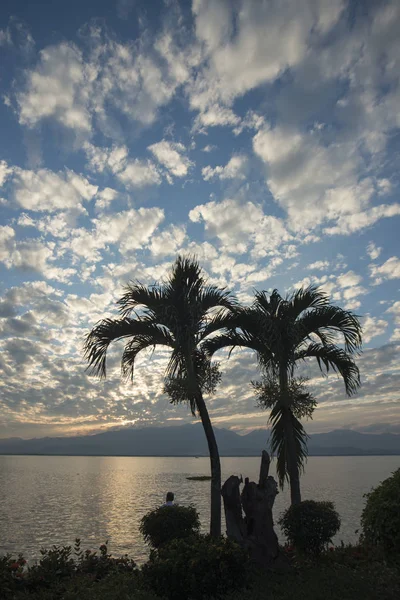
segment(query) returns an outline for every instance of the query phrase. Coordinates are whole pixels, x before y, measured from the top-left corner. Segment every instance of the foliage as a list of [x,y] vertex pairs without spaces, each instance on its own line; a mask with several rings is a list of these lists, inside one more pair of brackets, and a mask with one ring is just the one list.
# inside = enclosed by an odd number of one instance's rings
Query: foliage
[[291,506],[285,511],[278,521],[281,528],[290,543],[294,545],[297,549],[305,553],[316,555],[320,554],[332,541],[332,537],[339,531],[341,522],[338,513],[335,511],[333,503],[328,501],[320,502],[309,500]]
[[[164,380],[164,387],[163,391],[169,396],[171,404],[178,404],[184,402],[188,402],[193,414],[196,415],[196,408],[190,401],[191,394],[190,391],[190,382],[187,376],[183,375],[177,376],[166,376]],[[200,357],[202,365],[198,366],[197,373],[198,382],[201,390],[205,393],[211,395],[215,393],[217,387],[221,380],[221,374],[218,362],[211,363],[202,353]]]
[[108,552],[107,544],[102,544],[99,549],[99,553],[81,549],[80,540],[76,539],[74,547],[70,546],[53,546],[49,549],[41,549],[41,560],[29,567],[21,554],[16,560],[10,554],[0,558],[0,583],[3,594],[2,599],[13,598],[19,590],[22,594],[37,594],[41,598],[54,598],[56,593],[64,593],[67,589],[71,591],[77,584],[81,588],[102,580],[110,576],[124,574],[130,577],[132,585],[137,579],[138,571],[135,562],[126,556],[119,558],[113,558]]
[[[287,394],[289,401],[290,408],[293,414],[297,419],[306,418],[312,418],[312,415],[317,405],[317,399],[305,388],[309,378],[301,377],[291,379],[288,385]],[[271,409],[277,404],[282,402],[282,395],[279,383],[276,377],[272,377],[271,375],[263,376],[261,381],[252,381],[252,385],[256,395],[257,401],[257,406],[263,409]]]
[[288,437],[292,434],[295,451],[293,458],[298,471],[304,470],[305,461],[308,455],[307,442],[308,436],[301,422],[295,417],[290,408],[278,402],[272,409],[268,422],[272,424],[270,442],[271,452],[277,456],[277,464],[276,469],[280,487],[283,488],[285,480],[289,480],[290,472],[289,464],[290,456],[288,444]]
[[204,598],[217,598],[234,589],[241,589],[245,586],[248,576],[248,558],[246,553],[238,544],[227,538],[213,538],[209,536],[194,536],[184,539],[177,539],[161,547],[152,553],[149,562],[143,565],[142,572],[145,584],[157,594],[163,595],[172,600],[185,600],[189,599],[198,600]]
[[123,377],[133,379],[136,360],[141,351],[164,345],[169,351],[169,358],[165,372],[165,389],[173,402],[187,402],[193,415],[199,413],[208,443],[211,465],[211,508],[210,531],[215,537],[221,534],[221,470],[217,443],[203,395],[203,391],[213,391],[219,380],[218,365],[213,364],[202,348],[208,337],[226,326],[236,305],[236,301],[229,292],[208,283],[198,262],[193,258],[178,256],[166,280],[159,284],[148,287],[137,281],[129,283],[118,303],[120,318],[116,319],[106,318],[99,322],[85,338],[84,354],[90,372],[100,377],[106,377],[106,360],[109,347],[115,340],[125,340],[121,363]]
[[[361,326],[357,316],[330,303],[326,293],[314,286],[307,286],[283,298],[276,289],[270,294],[265,291],[256,291],[254,301],[249,308],[236,308],[230,323],[203,344],[203,348],[210,358],[220,349],[228,347],[242,347],[252,349],[256,354],[259,367],[266,379],[267,387],[265,395],[257,383],[255,392],[268,408],[274,407],[275,413],[271,415],[274,445],[277,452],[279,476],[281,487],[286,479],[290,480],[292,502],[300,502],[299,470],[303,467],[307,455],[306,448],[307,436],[298,419],[311,416],[315,401],[306,393],[296,407],[293,398],[297,387],[302,387],[301,383],[292,382],[295,369],[299,363],[312,358],[316,360],[322,373],[328,374],[331,369],[342,376],[348,396],[354,394],[360,385],[360,374],[353,357],[362,347]],[[344,349],[337,344],[342,342]]]
[[162,506],[146,514],[142,519],[139,528],[146,541],[154,548],[158,548],[164,544],[174,539],[180,539],[198,533],[200,526],[200,522],[197,510],[192,506],[187,507],[176,505],[171,506]]
[[366,495],[367,501],[361,517],[362,533],[362,539],[365,543],[373,545],[381,548],[387,557],[400,557],[400,468],[385,480],[376,488]]
[[[254,577],[248,590],[233,592],[225,596],[225,600],[379,600],[397,600],[400,596],[400,573],[381,562],[355,562],[348,564],[342,561],[342,552],[335,549],[311,560],[307,557],[289,570],[261,573]],[[349,556],[353,549],[349,546],[348,552]]]

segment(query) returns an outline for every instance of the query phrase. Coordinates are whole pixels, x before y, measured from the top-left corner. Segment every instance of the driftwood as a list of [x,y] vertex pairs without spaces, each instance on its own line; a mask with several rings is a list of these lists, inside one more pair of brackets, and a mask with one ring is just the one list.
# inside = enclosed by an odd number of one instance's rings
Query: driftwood
[[273,526],[272,508],[279,488],[273,477],[269,475],[270,458],[267,452],[263,450],[261,461],[259,483],[250,482],[247,477],[241,495],[239,487],[243,478],[231,475],[223,485],[221,492],[223,497],[227,531],[227,535],[249,550],[251,557],[261,566],[266,567],[275,566],[282,561],[279,550],[278,539]]

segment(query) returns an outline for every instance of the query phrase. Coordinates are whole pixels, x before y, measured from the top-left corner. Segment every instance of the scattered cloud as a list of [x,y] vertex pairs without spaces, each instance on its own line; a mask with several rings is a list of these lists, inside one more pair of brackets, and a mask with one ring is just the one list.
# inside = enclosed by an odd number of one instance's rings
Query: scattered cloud
[[249,201],[244,203],[233,199],[226,199],[221,202],[212,201],[206,204],[197,206],[189,212],[190,221],[197,223],[203,222],[208,236],[218,238],[224,249],[229,253],[236,253],[241,254],[251,249],[253,256],[266,256],[268,252],[275,251],[282,243],[291,239],[282,221],[275,217],[265,214],[260,206]]
[[368,314],[361,320],[363,331],[363,342],[368,343],[375,337],[379,336],[385,333],[388,325],[388,322],[382,319],[379,319]]
[[379,256],[382,250],[382,248],[381,247],[377,247],[375,243],[374,242],[370,242],[367,247],[367,252],[371,260],[376,260]]
[[153,154],[159,163],[165,167],[173,176],[178,177],[186,176],[193,163],[185,155],[186,150],[184,145],[180,143],[174,143],[163,140],[159,142],[151,145],[148,148]]
[[370,265],[370,275],[374,280],[372,285],[377,285],[381,284],[384,280],[396,279],[400,278],[400,259],[394,256],[392,256],[381,265],[377,265],[373,264]]
[[225,166],[217,166],[215,167],[207,166],[202,169],[203,180],[208,181],[214,178],[217,178],[221,180],[232,179],[245,179],[246,175],[248,161],[246,156],[237,154],[239,155],[233,155]]

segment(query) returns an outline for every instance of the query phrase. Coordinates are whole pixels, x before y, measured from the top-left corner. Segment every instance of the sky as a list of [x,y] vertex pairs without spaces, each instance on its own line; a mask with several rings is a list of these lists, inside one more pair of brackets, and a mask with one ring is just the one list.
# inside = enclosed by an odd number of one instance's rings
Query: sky
[[[363,354],[357,359],[363,385],[355,398],[346,398],[342,381],[333,375],[323,378],[313,363],[302,368],[319,403],[312,421],[305,423],[310,434],[343,427],[370,432],[400,432],[400,204],[399,200],[400,130],[400,5],[399,1],[291,0],[130,0],[42,1],[2,0],[0,14],[0,437],[35,437],[90,433],[121,426],[172,425],[194,421],[185,405],[171,406],[162,391],[162,375],[167,359],[166,350],[140,356],[133,384],[121,383],[119,367],[121,344],[111,348],[107,381],[99,381],[87,375],[82,354],[83,337],[100,318],[117,315],[115,303],[129,279],[149,284],[162,280],[178,253],[196,255],[211,283],[231,289],[244,304],[250,303],[254,290],[278,290],[283,295],[310,283],[320,285],[333,302],[360,315],[364,330]],[[243,432],[266,426],[268,414],[257,409],[250,382],[258,377],[254,354],[237,350],[230,356],[219,354],[223,378],[216,395],[207,399],[213,424]]]

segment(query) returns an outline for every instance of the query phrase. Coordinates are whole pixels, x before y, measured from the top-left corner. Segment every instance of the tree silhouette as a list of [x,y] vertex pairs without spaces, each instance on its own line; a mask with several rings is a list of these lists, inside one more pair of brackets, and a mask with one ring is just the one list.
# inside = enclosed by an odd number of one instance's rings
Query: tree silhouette
[[203,350],[207,337],[225,326],[232,309],[236,307],[236,301],[229,292],[207,283],[195,258],[178,257],[166,281],[158,285],[147,287],[138,282],[127,284],[124,294],[118,302],[120,319],[102,319],[85,338],[84,355],[89,364],[88,369],[95,375],[106,378],[106,357],[109,346],[114,340],[127,339],[122,356],[121,364],[123,376],[133,379],[136,357],[142,350],[160,345],[169,347],[171,352],[165,374],[164,389],[173,402],[187,401],[193,414],[199,414],[207,438],[211,467],[211,510],[210,533],[214,536],[221,535],[221,473],[219,453],[213,429],[203,394],[213,392],[219,380],[218,365],[212,363]]
[[[280,486],[287,478],[290,483],[292,504],[300,503],[301,499],[299,473],[306,456],[306,433],[296,414],[294,403],[296,395],[292,393],[295,368],[301,362],[314,357],[323,373],[328,373],[331,368],[343,378],[346,392],[349,396],[355,393],[360,384],[359,370],[352,356],[361,348],[361,325],[356,315],[330,303],[328,297],[314,285],[300,289],[283,299],[276,289],[270,294],[264,291],[257,292],[250,308],[237,308],[225,330],[206,342],[204,348],[210,358],[220,348],[237,346],[253,349],[256,353],[259,366],[263,373],[278,384],[277,402],[273,403],[270,418],[272,425],[272,449],[277,452],[277,470]],[[339,340],[343,346],[337,344]]]

